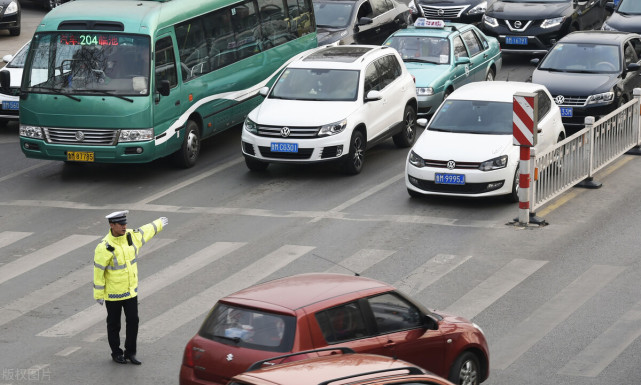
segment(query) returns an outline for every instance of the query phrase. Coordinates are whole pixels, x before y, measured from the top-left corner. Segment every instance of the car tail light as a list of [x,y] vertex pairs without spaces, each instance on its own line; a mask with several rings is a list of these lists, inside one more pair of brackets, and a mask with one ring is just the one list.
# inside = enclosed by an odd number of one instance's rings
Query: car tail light
[[415,84],[416,82],[415,77],[413,74],[412,77]]
[[191,339],[185,348],[183,359],[183,365],[192,368],[194,367],[194,363],[193,350],[194,344],[193,339]]

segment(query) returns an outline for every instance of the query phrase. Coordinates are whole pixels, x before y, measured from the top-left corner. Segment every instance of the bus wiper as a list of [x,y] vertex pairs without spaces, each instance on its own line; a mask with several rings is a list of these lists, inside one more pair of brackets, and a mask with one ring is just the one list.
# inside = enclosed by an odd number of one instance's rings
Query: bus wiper
[[236,344],[241,341],[241,338],[237,337],[230,337],[222,335],[214,335],[214,337],[224,339],[230,340],[236,343]]
[[115,94],[109,91],[92,89],[91,92],[95,92],[110,96],[116,97],[127,101],[131,103],[135,102],[134,101],[134,100],[121,95]]
[[80,102],[82,100],[81,99],[74,96],[61,91],[60,89],[59,89],[48,87],[37,86],[37,88],[46,90],[51,91],[59,95],[63,95],[73,100]]

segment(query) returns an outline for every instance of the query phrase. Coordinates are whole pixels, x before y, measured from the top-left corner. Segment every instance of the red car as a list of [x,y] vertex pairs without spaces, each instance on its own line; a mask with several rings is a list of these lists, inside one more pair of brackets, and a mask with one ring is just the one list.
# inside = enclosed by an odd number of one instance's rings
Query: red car
[[478,326],[463,318],[429,310],[386,283],[364,277],[335,274],[302,274],[255,285],[220,299],[208,315],[198,332],[186,345],[180,375],[180,384],[225,384],[234,376],[247,370],[251,363],[287,353],[330,347],[348,347],[359,353],[370,353],[388,356],[407,361],[458,384],[475,385],[487,379],[489,372],[489,351],[483,332]]

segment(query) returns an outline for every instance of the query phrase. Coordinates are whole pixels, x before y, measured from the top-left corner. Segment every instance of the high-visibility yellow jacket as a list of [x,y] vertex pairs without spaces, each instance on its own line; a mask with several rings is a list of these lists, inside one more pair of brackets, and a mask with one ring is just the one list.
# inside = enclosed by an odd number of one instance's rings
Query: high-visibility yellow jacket
[[115,237],[109,232],[95,248],[94,259],[94,299],[102,299],[110,301],[123,300],[137,296],[138,284],[137,256],[141,247],[162,230],[162,220],[158,219],[135,230],[127,229],[125,236]]

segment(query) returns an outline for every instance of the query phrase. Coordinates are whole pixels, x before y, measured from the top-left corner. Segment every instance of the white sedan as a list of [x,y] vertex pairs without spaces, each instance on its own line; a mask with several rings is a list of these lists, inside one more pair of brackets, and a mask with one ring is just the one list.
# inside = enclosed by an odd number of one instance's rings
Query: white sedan
[[11,120],[18,121],[19,96],[19,92],[24,64],[27,54],[29,46],[29,41],[14,55],[5,55],[2,59],[3,62],[7,63],[0,71],[8,71],[10,74],[10,89],[4,89],[0,88],[0,126]]
[[538,134],[536,150],[543,151],[566,137],[559,109],[546,87],[538,84],[519,82],[498,82],[474,82],[455,90],[441,105],[409,153],[407,158],[405,178],[408,193],[413,197],[428,195],[442,195],[466,197],[480,197],[498,195],[505,195],[512,201],[518,201],[519,146],[513,145],[513,95],[518,92],[536,93],[538,97]]

